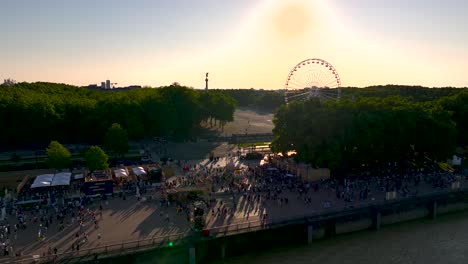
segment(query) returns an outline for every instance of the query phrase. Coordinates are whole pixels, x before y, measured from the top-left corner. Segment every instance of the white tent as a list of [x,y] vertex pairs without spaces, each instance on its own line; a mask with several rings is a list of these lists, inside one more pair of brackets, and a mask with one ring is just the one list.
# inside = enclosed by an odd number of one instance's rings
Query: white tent
[[146,172],[143,167],[136,167],[132,168],[134,174],[137,175],[145,175],[146,173]]
[[38,175],[31,186],[31,188],[45,187],[56,186],[70,185],[70,183],[71,173],[67,172],[63,172],[55,174],[50,174]]
[[76,180],[77,179],[83,179],[84,177],[84,175],[82,174],[76,174],[72,177]]
[[52,186],[51,185],[54,175],[52,174],[45,174],[43,175],[38,175],[31,186],[31,188],[46,187]]
[[51,184],[53,186],[57,186],[70,185],[71,173],[67,172],[63,172],[55,174]]
[[122,177],[128,177],[128,173],[126,169],[116,169],[118,170],[114,170],[115,177],[119,178]]

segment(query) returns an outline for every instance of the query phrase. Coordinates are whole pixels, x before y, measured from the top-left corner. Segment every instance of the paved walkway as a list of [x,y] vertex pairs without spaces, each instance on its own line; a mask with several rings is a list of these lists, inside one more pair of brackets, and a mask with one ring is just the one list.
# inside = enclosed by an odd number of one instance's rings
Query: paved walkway
[[[80,249],[84,249],[136,240],[140,240],[154,237],[177,234],[190,231],[190,226],[185,213],[177,213],[173,206],[161,208],[158,200],[140,202],[133,196],[128,196],[126,200],[119,198],[109,199],[108,205],[104,205],[103,216],[98,229],[95,229],[94,225],[90,220],[85,226],[86,233],[89,234],[88,241],[81,245]],[[208,212],[206,223],[208,229],[226,225],[234,225],[259,220],[263,213],[268,213],[269,221],[276,221],[287,218],[297,217],[325,210],[335,210],[349,206],[351,204],[337,199],[332,191],[321,190],[310,195],[314,198],[311,204],[305,204],[303,200],[299,200],[296,192],[285,191],[283,195],[289,199],[288,205],[280,205],[275,201],[247,201],[246,197],[237,194],[235,199],[230,195],[220,193],[216,194],[218,206],[221,202],[229,208],[233,208],[236,203],[235,211],[224,217]],[[12,241],[15,246],[15,250],[20,250],[23,255],[40,255],[47,254],[47,249],[56,247],[59,253],[71,250],[71,244],[77,240],[75,236],[79,229],[78,225],[69,226],[59,232],[56,221],[49,227],[45,241],[36,241],[38,229],[37,224],[30,223],[25,231],[20,229],[16,240]],[[384,201],[384,192],[370,194],[372,198],[366,201],[356,201],[352,203],[353,207],[364,203]],[[430,186],[422,183],[419,189],[421,194],[436,191]],[[326,209],[322,206],[324,201],[328,201],[332,204],[330,209]],[[15,223],[14,219],[10,216],[10,223]],[[462,187],[467,185],[464,180]],[[100,233],[102,238],[97,238]]]
[[[268,222],[275,222],[279,221],[327,211],[344,209],[374,203],[379,203],[385,201],[385,191],[376,191],[376,187],[367,200],[359,200],[351,202],[346,202],[342,199],[338,199],[333,191],[322,189],[316,192],[312,191],[308,196],[312,198],[311,203],[306,204],[303,200],[298,198],[298,192],[286,190],[282,193],[282,197],[288,197],[288,204],[280,204],[276,201],[268,200],[264,202],[258,200],[252,201],[247,201],[246,197],[239,195],[236,196],[235,201],[236,206],[235,213],[224,217],[215,214],[214,217],[210,212],[207,221],[207,229],[228,225],[234,225],[248,222],[259,221],[264,213],[268,213]],[[431,185],[422,183],[417,188],[418,192],[418,196],[435,192],[445,191],[449,191],[451,188],[440,188],[434,189]],[[234,201],[231,196],[218,194],[217,205],[219,206],[221,201],[229,208],[234,207]],[[463,180],[461,184],[461,188],[468,188],[468,181]],[[328,203],[329,207],[325,208],[324,202]],[[401,196],[396,198],[402,198]]]
[[[185,213],[177,213],[174,206],[160,208],[159,198],[151,201],[137,201],[136,196],[127,196],[126,200],[119,198],[109,199],[107,205],[103,203],[104,208],[102,219],[98,216],[100,226],[96,230],[92,221],[88,221],[85,226],[85,231],[88,235],[88,241],[82,244],[80,249],[94,248],[100,246],[120,243],[133,240],[140,240],[160,236],[177,234],[189,231],[191,226]],[[373,186],[372,191],[366,201],[355,201],[350,203],[336,197],[334,192],[323,188],[316,192],[310,190],[308,195],[312,200],[310,204],[305,204],[303,200],[298,198],[298,192],[285,190],[281,196],[288,198],[288,204],[280,205],[277,201],[273,201],[257,199],[248,201],[246,197],[241,194],[232,195],[224,193],[215,193],[217,206],[224,204],[231,212],[224,216],[216,213],[208,212],[206,220],[207,229],[228,225],[234,225],[259,220],[264,213],[268,213],[268,221],[276,221],[287,218],[298,217],[326,210],[335,210],[351,206],[358,206],[364,203],[384,201],[385,193]],[[17,239],[12,239],[15,251],[19,251],[24,255],[40,255],[47,254],[47,249],[56,247],[59,253],[71,250],[71,244],[77,241],[75,235],[79,229],[78,224],[71,225],[59,232],[56,220],[48,229],[46,237],[43,241],[37,241],[36,239],[39,228],[38,224],[30,223],[26,230],[18,230]],[[419,195],[436,191],[429,185],[422,182],[417,188]],[[229,163],[230,159],[223,158],[216,162],[211,162],[214,167],[222,167]],[[231,153],[235,150],[228,145],[223,145],[220,154]],[[210,164],[209,160],[205,159],[188,161],[192,164]],[[16,218],[12,215],[9,219],[10,224],[16,223]],[[240,161],[236,159],[234,164],[243,166],[245,161]],[[331,208],[324,208],[324,201],[329,202]],[[462,188],[468,186],[468,183],[464,180],[461,185]],[[97,213],[99,205],[91,206]],[[99,233],[102,238],[97,238]],[[152,196],[158,196],[154,192]],[[156,154],[152,157],[157,158]]]
[[[185,214],[177,213],[174,207],[164,208],[160,208],[159,201],[149,201],[139,202],[135,196],[129,196],[125,201],[121,198],[116,198],[108,200],[108,205],[104,205],[102,220],[98,214],[97,219],[100,219],[98,229],[96,229],[92,221],[88,221],[85,225],[85,231],[88,235],[88,241],[82,244],[80,249],[83,249],[112,244],[117,244],[128,241],[137,240],[180,233],[188,231],[191,228]],[[74,225],[68,226],[63,230],[59,232],[56,220],[48,229],[46,237],[43,241],[37,241],[38,224],[30,223],[26,229],[18,231],[17,239],[12,241],[16,249],[21,251],[22,255],[32,255],[37,254],[41,255],[47,252],[48,247],[54,248],[55,247],[61,252],[71,250],[72,243],[77,241],[75,235],[79,230],[79,226],[76,222]],[[10,223],[16,223],[15,217],[10,217]],[[166,214],[170,216],[167,222]],[[98,240],[98,234],[102,237]],[[83,236],[79,238],[82,240]]]

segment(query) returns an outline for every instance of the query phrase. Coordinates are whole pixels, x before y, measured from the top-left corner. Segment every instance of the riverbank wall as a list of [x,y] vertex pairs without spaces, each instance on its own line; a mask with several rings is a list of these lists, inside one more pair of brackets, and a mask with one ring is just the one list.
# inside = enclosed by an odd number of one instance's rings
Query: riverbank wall
[[187,263],[192,264],[219,261],[225,258],[253,252],[259,252],[279,247],[288,247],[296,245],[313,244],[314,240],[328,239],[337,235],[371,229],[377,232],[383,226],[395,224],[414,220],[428,218],[436,220],[438,215],[463,211],[468,209],[468,189],[439,192],[421,196],[404,198],[377,203],[373,203],[355,208],[351,207],[343,210],[329,211],[262,225],[251,223],[233,228],[229,226],[199,232],[170,248],[160,248],[118,257],[101,259],[101,263],[152,263]]

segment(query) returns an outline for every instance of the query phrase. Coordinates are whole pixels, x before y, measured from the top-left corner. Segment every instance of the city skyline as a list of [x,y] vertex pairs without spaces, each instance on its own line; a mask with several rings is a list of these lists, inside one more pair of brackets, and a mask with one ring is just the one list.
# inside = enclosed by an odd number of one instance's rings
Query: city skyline
[[468,3],[461,0],[439,1],[435,0],[393,1],[351,0],[245,0],[229,1],[201,0],[196,2],[187,0],[163,1],[95,1],[87,0],[72,2],[53,0],[36,1],[28,0],[8,0],[0,5],[0,28],[4,38],[0,45],[0,80],[9,78],[28,82],[41,81],[60,82],[83,86],[109,79],[125,86],[137,84],[155,87],[167,85],[175,82],[201,89],[205,87],[205,73],[210,72],[210,88],[247,88],[282,89],[290,69],[305,58],[321,58],[331,63],[339,72],[344,86],[363,86],[392,84],[437,87],[468,87],[464,71],[468,66],[468,51],[464,45],[468,40],[468,30],[464,28],[468,21],[464,14],[468,11]]

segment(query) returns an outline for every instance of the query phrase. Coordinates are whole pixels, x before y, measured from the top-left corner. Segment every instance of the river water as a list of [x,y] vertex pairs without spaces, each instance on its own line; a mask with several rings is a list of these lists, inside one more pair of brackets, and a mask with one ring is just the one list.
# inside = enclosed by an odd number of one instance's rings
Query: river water
[[437,220],[420,220],[384,227],[377,231],[365,231],[342,235],[330,239],[313,241],[311,246],[272,249],[268,251],[254,253],[230,258],[218,263],[233,264],[246,264],[250,263],[259,264],[312,264],[316,263],[325,264],[367,263],[388,264],[430,264],[435,263],[452,264],[461,264],[468,263],[468,212],[438,216]]

